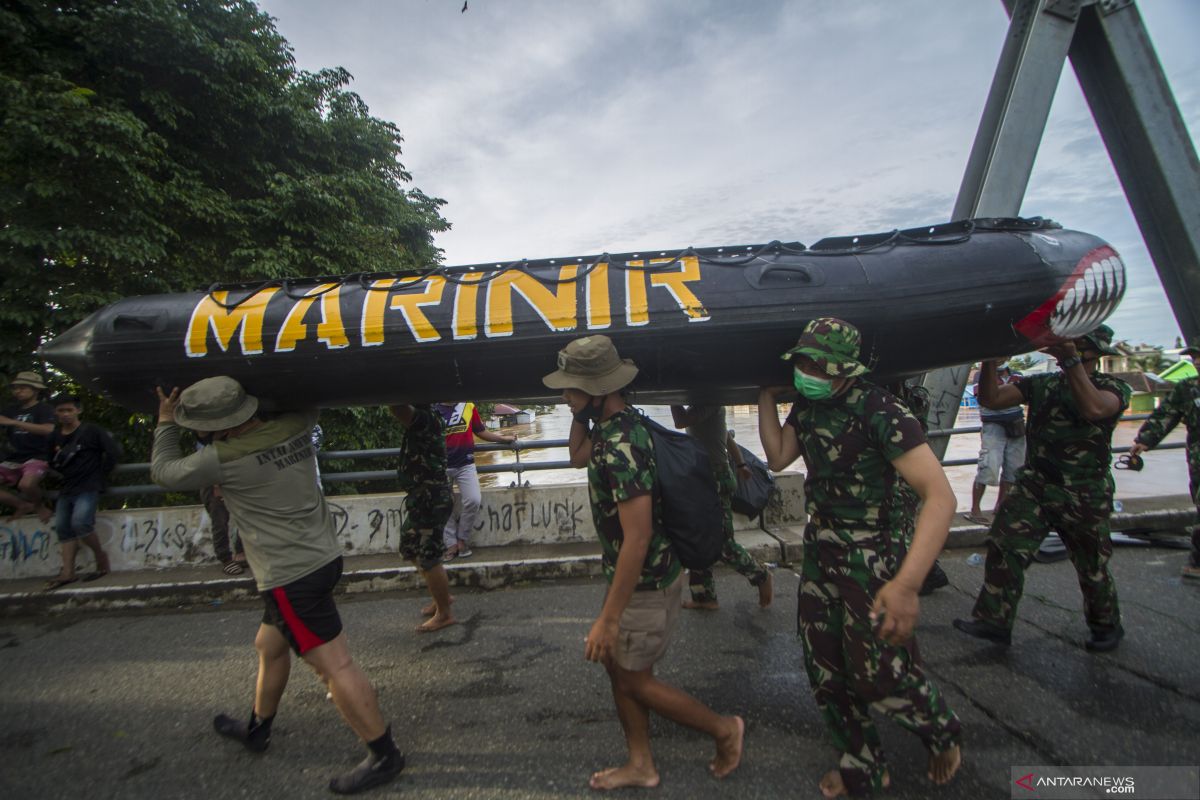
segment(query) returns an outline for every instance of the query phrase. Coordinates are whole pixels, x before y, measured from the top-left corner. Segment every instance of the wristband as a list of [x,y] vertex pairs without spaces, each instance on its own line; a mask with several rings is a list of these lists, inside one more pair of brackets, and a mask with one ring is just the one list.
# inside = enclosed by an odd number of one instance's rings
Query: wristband
[[1078,356],[1074,356],[1057,362],[1061,369],[1065,371],[1065,370],[1080,364],[1082,363],[1082,359]]

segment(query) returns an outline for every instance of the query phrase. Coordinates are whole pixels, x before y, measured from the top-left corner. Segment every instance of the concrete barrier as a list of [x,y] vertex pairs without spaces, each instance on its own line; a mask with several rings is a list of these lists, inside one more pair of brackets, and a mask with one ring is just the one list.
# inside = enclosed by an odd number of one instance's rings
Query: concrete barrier
[[[579,483],[517,488],[488,488],[483,491],[483,501],[471,544],[482,547],[522,544],[553,544],[592,541],[595,536],[586,484]],[[209,565],[216,561],[211,542],[211,521],[201,505],[104,511],[97,515],[96,529],[115,571]],[[403,515],[403,493],[328,497],[338,536],[349,556],[397,552]],[[51,524],[42,524],[34,517],[0,523],[0,580],[56,575],[61,565],[60,550]],[[779,489],[766,513],[767,527],[786,527],[804,523],[803,475],[789,473],[778,476]],[[735,529],[751,529],[757,525],[741,515],[735,515]],[[91,561],[90,551],[81,546],[78,563],[81,570]]]

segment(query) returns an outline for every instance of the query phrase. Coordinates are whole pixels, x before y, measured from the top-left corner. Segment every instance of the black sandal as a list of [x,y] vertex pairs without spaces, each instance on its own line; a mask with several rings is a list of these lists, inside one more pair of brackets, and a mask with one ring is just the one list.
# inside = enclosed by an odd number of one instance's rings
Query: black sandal
[[44,592],[49,592],[70,584],[77,582],[79,580],[77,577],[65,578],[57,577],[46,582],[43,589]]

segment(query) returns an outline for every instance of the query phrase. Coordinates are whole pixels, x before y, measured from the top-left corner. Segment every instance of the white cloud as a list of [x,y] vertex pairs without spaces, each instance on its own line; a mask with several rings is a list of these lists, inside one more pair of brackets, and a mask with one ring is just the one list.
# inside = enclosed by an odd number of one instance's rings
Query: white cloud
[[[405,164],[422,190],[448,200],[444,213],[455,227],[437,240],[451,264],[686,246],[817,238],[941,222],[949,216],[1008,25],[1001,3],[944,1],[843,3],[768,1],[741,4],[710,0],[592,2],[472,0],[465,15],[458,1],[408,0],[403,2],[268,0],[262,4],[294,47],[300,67],[347,66],[373,114],[396,122],[405,137]],[[1139,329],[1149,341],[1172,341],[1177,331],[1125,200],[1070,70],[1066,71],[1023,209],[1105,237],[1120,249],[1130,269],[1130,296],[1113,319],[1120,335]],[[1200,27],[1200,6],[1181,0],[1157,0],[1142,9],[1191,126],[1200,118],[1200,60],[1191,38]]]

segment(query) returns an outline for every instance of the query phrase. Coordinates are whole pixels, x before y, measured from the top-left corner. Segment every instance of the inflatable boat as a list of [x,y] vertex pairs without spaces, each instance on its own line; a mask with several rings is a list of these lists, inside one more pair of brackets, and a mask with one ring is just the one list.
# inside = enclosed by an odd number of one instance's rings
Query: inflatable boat
[[835,315],[856,324],[863,333],[862,359],[883,379],[989,358],[1004,358],[1087,332],[1113,312],[1125,291],[1124,265],[1105,241],[1039,218],[966,220],[891,232],[824,239],[811,246],[784,242],[599,255],[434,268],[422,273],[363,274],[216,286],[198,292],[128,298],[98,311],[40,349],[42,357],[87,386],[136,411],[155,408],[154,386],[185,386],[208,375],[231,374],[271,407],[342,406],[466,399],[532,402],[548,397],[540,377],[555,368],[557,351],[574,337],[604,333],[641,369],[632,389],[638,402],[752,402],[758,385],[790,383],[789,368],[779,360],[810,318]]

